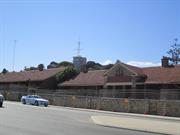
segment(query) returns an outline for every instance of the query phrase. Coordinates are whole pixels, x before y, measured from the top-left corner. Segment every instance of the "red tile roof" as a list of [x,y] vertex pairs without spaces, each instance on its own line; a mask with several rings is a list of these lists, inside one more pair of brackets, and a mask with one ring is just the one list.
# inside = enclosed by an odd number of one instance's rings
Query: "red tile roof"
[[111,73],[111,69],[112,70],[117,66],[121,66],[127,69],[128,70],[130,70],[128,71],[134,74],[134,75],[141,76],[146,76],[143,72],[143,70],[141,68],[130,65],[120,62],[121,63],[116,63],[113,67],[106,71],[108,72],[104,73],[107,75],[110,71]]
[[[180,65],[178,66],[166,68],[162,67],[157,67],[141,68],[132,66],[125,64],[124,64],[127,68],[141,76],[146,77],[146,79],[144,83],[148,84],[155,83],[153,84],[162,83],[180,83]],[[106,83],[105,74],[109,70],[97,70],[93,71],[89,71],[88,73],[81,73],[75,78],[71,80],[67,81],[63,82],[65,83],[60,84],[60,86],[94,86],[103,85]],[[118,82],[122,82],[131,81],[131,78],[127,77],[120,77],[116,78],[112,77],[108,77],[108,82],[117,82],[118,79]]]
[[138,75],[141,76],[145,76],[145,74],[142,69],[142,68],[130,65],[122,63],[124,64],[122,65],[124,65],[129,69],[134,72]]
[[142,69],[145,75],[146,73],[147,77],[145,84],[146,83],[180,83],[180,65],[176,65],[178,66],[165,68],[163,67],[156,67],[142,68]]
[[92,71],[89,71],[86,73],[81,72],[78,76],[73,79],[69,80],[70,81],[66,81],[63,83],[59,85],[61,86],[103,86],[105,84],[105,80],[104,73],[107,71],[105,70],[96,70]]
[[[127,68],[141,76],[147,76],[146,80],[145,81],[146,84],[155,83],[180,83],[180,65],[178,65],[174,67],[165,68],[163,67],[155,67],[141,68],[124,64]],[[56,75],[59,72],[64,70],[66,68],[52,68],[54,69],[49,69],[41,71],[35,70],[31,71],[15,72],[8,73],[4,74],[0,74],[0,83],[17,82],[24,82],[29,80],[30,79],[32,81],[42,81]],[[76,77],[75,78],[60,84],[60,86],[103,86],[106,82],[106,77],[105,73],[109,70],[96,70],[94,71],[89,71],[86,73],[81,73]],[[123,82],[123,80],[120,81]],[[123,78],[126,79],[128,78]]]
[[63,71],[66,68],[62,67],[64,68],[58,68],[46,69],[42,71],[36,70],[29,71],[15,72],[11,72],[4,74],[0,74],[0,83],[18,82],[24,82],[29,80],[30,79],[32,81],[42,81],[56,75],[59,72]]

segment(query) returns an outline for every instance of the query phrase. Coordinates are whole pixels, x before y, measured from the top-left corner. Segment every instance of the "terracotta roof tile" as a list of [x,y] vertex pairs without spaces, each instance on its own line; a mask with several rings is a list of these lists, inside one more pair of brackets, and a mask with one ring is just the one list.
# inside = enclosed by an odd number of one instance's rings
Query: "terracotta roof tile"
[[156,67],[142,68],[143,72],[147,75],[146,83],[180,83],[180,65],[176,65],[178,66],[165,68],[163,67]]
[[[128,68],[138,74],[138,75],[145,76],[147,77],[145,83],[180,83],[180,65],[173,67],[166,68],[162,67],[155,67],[141,68],[125,64]],[[90,71],[87,73],[80,73],[75,79],[68,81],[67,81],[63,83],[59,85],[61,86],[90,86],[103,85],[106,83],[104,74],[108,71],[106,70],[98,70],[94,71]],[[130,78],[127,78],[121,77],[116,80],[116,83],[118,79],[119,81],[120,82],[127,81],[127,79],[130,80]],[[108,78],[108,80],[108,82],[112,82],[115,81],[113,77],[112,78]],[[109,80],[109,79],[113,79],[111,80]]]
[[137,74],[137,75],[144,76],[145,74],[142,69],[142,68],[130,65],[122,63],[124,64],[124,65]]
[[4,74],[0,74],[0,83],[16,82],[24,82],[29,80],[30,79],[32,81],[42,81],[49,78],[53,76],[59,72],[63,71],[66,68],[62,67],[64,68],[58,68],[46,69],[42,71],[36,70],[29,71],[15,72],[11,72]]
[[[147,77],[145,83],[180,83],[180,65],[178,65],[174,67],[165,68],[163,67],[155,67],[141,68],[125,64],[125,66],[139,75],[146,75]],[[30,79],[32,81],[41,81],[49,78],[53,76],[59,72],[64,70],[66,68],[52,68],[54,69],[49,69],[41,71],[36,70],[32,71],[14,72],[4,74],[0,74],[0,83],[17,82],[24,82],[29,80]],[[90,71],[86,73],[81,73],[76,77],[75,78],[60,84],[60,86],[101,86],[105,84],[105,72],[106,74],[107,70],[96,70],[94,71]]]
[[65,81],[65,82],[60,84],[60,86],[101,86],[105,84],[105,80],[104,73],[107,71],[105,70],[96,70],[92,71],[89,71],[86,73],[81,72],[78,76],[73,79],[69,80],[70,81]]

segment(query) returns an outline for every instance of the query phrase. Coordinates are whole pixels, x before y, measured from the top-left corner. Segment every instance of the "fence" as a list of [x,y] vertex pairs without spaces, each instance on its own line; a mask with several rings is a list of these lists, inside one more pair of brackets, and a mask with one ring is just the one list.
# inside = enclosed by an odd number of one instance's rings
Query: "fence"
[[119,98],[99,97],[85,96],[65,95],[55,95],[51,96],[51,97],[45,94],[41,94],[42,97],[49,98],[49,99],[54,105],[70,107],[81,108],[94,109],[111,111],[122,112],[138,113],[145,114],[161,115],[172,116],[180,117],[180,100],[162,100],[142,99],[137,99]]
[[[64,95],[56,92],[52,93],[47,93],[40,91],[35,93],[49,100],[50,104],[61,106],[73,107],[82,108],[94,109],[112,111],[137,113],[146,114],[163,115],[180,117],[180,100],[165,100],[145,99],[125,98],[106,97],[96,96],[92,96],[68,95]],[[22,92],[2,91],[0,91],[0,93],[4,94],[5,98],[8,100],[17,100],[19,101],[22,95],[26,95],[28,93]]]
[[180,89],[160,89],[162,90],[156,89],[97,89],[99,90],[91,89],[59,89],[55,92],[61,95],[72,95],[85,96],[102,97],[106,97],[121,98],[146,99],[151,99],[162,100],[160,99],[167,100],[180,100]]

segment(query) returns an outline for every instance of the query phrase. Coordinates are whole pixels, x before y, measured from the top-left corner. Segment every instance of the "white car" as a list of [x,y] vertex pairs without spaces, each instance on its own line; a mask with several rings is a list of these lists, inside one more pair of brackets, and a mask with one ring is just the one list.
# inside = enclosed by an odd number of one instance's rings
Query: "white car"
[[23,104],[29,104],[39,106],[40,105],[44,105],[46,108],[48,106],[49,102],[48,100],[44,99],[37,95],[29,95],[25,96],[22,96],[21,101]]
[[0,94],[0,107],[2,107],[4,98],[3,95]]

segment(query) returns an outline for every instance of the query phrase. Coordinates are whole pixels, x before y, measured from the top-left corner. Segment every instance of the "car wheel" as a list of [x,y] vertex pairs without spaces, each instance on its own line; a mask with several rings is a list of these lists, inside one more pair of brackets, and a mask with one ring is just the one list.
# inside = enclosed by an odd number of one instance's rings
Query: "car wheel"
[[44,106],[47,107],[49,105],[45,103]]
[[35,101],[35,105],[38,106],[39,106],[39,105],[38,101]]
[[1,101],[0,106],[1,108],[3,104],[3,103]]
[[24,98],[22,102],[24,104],[26,104],[26,102]]

